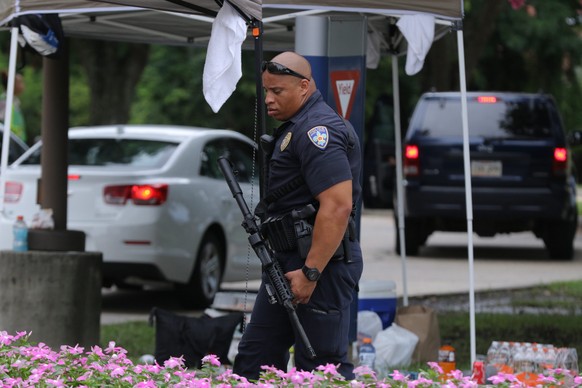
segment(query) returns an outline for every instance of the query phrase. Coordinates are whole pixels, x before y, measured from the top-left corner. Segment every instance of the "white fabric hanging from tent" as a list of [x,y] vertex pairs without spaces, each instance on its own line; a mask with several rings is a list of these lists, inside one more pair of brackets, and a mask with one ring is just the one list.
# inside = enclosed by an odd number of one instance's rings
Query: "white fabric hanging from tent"
[[419,72],[423,67],[425,58],[434,40],[435,18],[431,15],[426,15],[406,15],[400,18],[396,24],[408,42],[408,48],[405,68],[406,74],[413,75]]
[[203,73],[203,95],[215,114],[231,95],[234,91],[237,83],[242,76],[241,52],[242,48],[242,44],[246,37],[247,28],[245,22],[226,1],[214,21],[212,27],[212,32],[207,51]]

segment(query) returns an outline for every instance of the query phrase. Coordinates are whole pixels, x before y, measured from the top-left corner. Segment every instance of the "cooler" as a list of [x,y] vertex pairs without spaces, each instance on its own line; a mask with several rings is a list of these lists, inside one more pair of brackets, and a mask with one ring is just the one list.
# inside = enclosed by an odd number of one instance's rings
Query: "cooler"
[[394,282],[389,280],[368,280],[359,282],[358,309],[360,311],[374,311],[380,316],[383,329],[384,329],[391,325],[395,317],[397,304],[396,291],[396,287]]

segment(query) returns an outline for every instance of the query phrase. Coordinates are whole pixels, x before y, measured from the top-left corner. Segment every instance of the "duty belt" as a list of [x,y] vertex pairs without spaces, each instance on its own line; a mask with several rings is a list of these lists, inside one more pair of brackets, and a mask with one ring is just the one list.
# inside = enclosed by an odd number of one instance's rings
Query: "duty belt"
[[[310,204],[299,210],[294,210],[286,214],[267,218],[261,225],[261,232],[268,241],[271,248],[276,252],[291,252],[296,251],[301,259],[306,259],[308,253],[312,242],[313,226],[317,209],[311,204]],[[342,242],[332,257],[332,260],[340,260],[345,259],[346,262],[351,262],[351,252],[349,246],[349,240],[354,241],[356,236],[355,229],[355,224],[352,216],[350,216],[348,227],[344,235]]]

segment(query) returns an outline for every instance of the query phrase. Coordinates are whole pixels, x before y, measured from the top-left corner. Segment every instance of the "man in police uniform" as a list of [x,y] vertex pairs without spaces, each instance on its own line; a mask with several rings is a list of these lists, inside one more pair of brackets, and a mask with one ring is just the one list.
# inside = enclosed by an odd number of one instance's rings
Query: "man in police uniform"
[[299,318],[317,356],[311,359],[305,345],[295,334],[286,311],[280,304],[269,304],[263,279],[250,320],[241,340],[234,365],[234,373],[252,379],[257,379],[263,365],[272,366],[286,371],[291,345],[295,350],[295,366],[300,370],[312,371],[321,365],[330,364],[339,365],[338,372],[349,379],[353,378],[353,368],[348,355],[350,309],[353,293],[359,281],[363,267],[361,250],[353,226],[353,213],[361,194],[360,178],[361,160],[359,141],[353,127],[326,104],[316,87],[309,62],[303,57],[293,52],[285,52],[276,56],[272,61],[263,63],[262,78],[268,115],[285,123],[275,131],[265,197],[271,197],[264,219],[277,219],[313,204],[318,210],[312,221],[312,242],[303,258],[296,249],[288,251],[275,251],[275,255],[290,283]]

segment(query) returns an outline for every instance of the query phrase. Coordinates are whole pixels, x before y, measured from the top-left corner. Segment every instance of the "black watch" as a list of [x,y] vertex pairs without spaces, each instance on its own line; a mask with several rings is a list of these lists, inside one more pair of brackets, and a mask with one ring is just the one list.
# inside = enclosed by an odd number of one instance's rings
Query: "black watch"
[[313,281],[318,281],[321,275],[321,274],[317,268],[311,268],[305,265],[302,267],[302,271],[308,280]]

